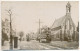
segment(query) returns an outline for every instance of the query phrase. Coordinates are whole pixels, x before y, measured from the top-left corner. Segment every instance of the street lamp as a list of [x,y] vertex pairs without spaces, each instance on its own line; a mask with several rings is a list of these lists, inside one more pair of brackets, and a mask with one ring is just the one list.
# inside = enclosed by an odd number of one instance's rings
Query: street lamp
[[10,49],[13,49],[13,41],[12,30],[12,23],[11,25],[12,21],[11,19],[12,13],[11,9],[8,10],[8,11],[10,18]]

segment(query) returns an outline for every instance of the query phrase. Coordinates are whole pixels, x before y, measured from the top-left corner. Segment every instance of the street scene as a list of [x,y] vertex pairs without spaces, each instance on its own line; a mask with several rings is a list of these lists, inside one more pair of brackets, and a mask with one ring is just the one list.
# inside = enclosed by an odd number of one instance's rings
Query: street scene
[[[76,47],[73,47],[75,45],[76,42],[70,42],[70,43],[67,42],[61,42],[61,43],[66,43],[66,44],[61,44],[62,47],[59,46],[60,45],[60,41],[51,42],[51,43],[39,43],[38,41],[35,40],[31,40],[32,41],[26,42],[26,41],[18,42],[18,48],[16,49],[15,47],[14,50],[64,50],[64,49],[68,49],[69,50],[69,49],[74,49],[75,48],[76,50],[78,44],[76,44]],[[6,49],[9,50],[9,48],[10,46],[9,46],[9,42],[6,42],[8,44],[2,47],[2,49],[6,50]],[[58,46],[56,46],[56,43]],[[73,43],[74,45],[71,44]],[[59,43],[59,45],[57,43]],[[35,43],[33,44],[33,43]],[[51,44],[53,44],[51,45]],[[6,46],[8,46],[6,47]],[[69,45],[68,44],[69,44]],[[67,46],[68,45],[68,46]]]
[[69,1],[71,2],[63,1],[64,2],[59,1],[47,2],[49,1],[44,2],[40,1],[42,2],[37,1],[37,2],[20,1],[16,2],[17,1],[2,1],[1,4],[1,22],[2,28],[1,33],[2,31],[1,40],[1,49],[4,50],[78,50],[79,48],[79,15],[78,17],[79,13],[79,2],[77,1]]

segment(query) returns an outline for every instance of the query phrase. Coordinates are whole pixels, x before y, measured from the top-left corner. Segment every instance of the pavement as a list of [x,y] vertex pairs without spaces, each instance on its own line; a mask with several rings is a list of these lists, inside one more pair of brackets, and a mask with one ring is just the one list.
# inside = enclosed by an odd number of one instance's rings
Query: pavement
[[[63,50],[64,48],[62,47],[69,47],[69,49],[72,44],[73,46],[75,47],[79,45],[78,44],[75,46],[76,42],[68,42],[62,41],[64,42],[58,41],[53,41],[50,43],[39,43],[39,41],[33,40],[29,41],[20,41],[22,42],[18,41],[18,48],[14,48],[14,50]],[[6,41],[4,46],[2,46],[2,49],[5,50],[9,50],[10,46],[8,41]],[[73,45],[73,44],[74,44],[75,45]]]
[[79,42],[74,41],[70,42],[64,41],[53,41],[50,43],[46,43],[44,44],[48,45],[61,48],[64,49],[79,49]]
[[5,41],[4,44],[5,45],[0,48],[3,50],[9,50],[10,48],[9,41]]
[[[45,50],[58,49],[62,49],[60,48],[51,46],[47,45],[46,45],[43,43],[39,43],[39,42],[35,40],[30,40],[32,41],[20,41],[22,42],[18,41],[18,48],[15,49],[14,47],[14,50]],[[9,50],[10,46],[8,41],[5,42],[6,45],[2,46],[2,49],[5,50]]]
[[[6,41],[4,42],[4,46],[1,47],[2,50],[10,50],[10,44],[9,44],[9,41]],[[14,50],[18,50],[19,49],[19,43],[18,43],[18,48],[13,48]],[[18,42],[20,42],[18,41]],[[14,44],[13,44],[14,45]]]

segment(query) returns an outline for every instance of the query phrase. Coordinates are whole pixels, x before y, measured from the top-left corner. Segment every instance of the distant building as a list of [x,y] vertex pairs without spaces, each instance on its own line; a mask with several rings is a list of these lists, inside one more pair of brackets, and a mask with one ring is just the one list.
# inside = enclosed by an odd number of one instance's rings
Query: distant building
[[54,37],[54,39],[59,39],[66,40],[70,38],[72,41],[73,39],[73,35],[76,35],[74,34],[75,30],[75,25],[71,17],[71,6],[69,2],[68,2],[66,6],[66,15],[65,15],[62,17],[54,21],[53,26],[52,24],[51,31],[52,29],[51,33]]

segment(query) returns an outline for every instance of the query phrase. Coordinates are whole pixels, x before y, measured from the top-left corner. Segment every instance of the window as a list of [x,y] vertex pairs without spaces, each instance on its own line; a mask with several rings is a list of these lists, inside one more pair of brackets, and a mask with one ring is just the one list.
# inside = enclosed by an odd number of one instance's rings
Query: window
[[69,19],[67,22],[67,30],[69,30]]
[[66,26],[65,24],[65,28],[66,30]]
[[70,11],[70,6],[69,8],[69,13]]

